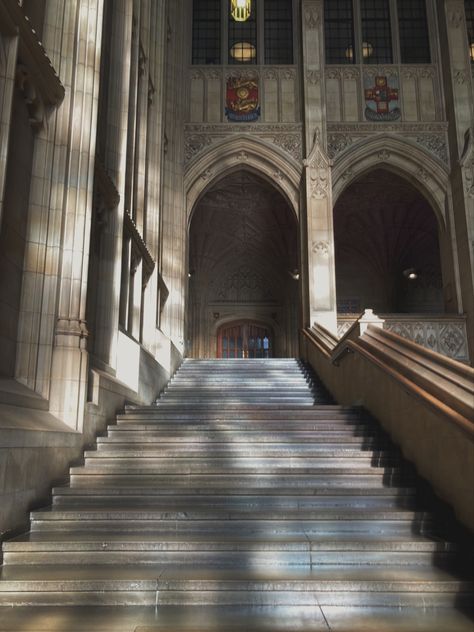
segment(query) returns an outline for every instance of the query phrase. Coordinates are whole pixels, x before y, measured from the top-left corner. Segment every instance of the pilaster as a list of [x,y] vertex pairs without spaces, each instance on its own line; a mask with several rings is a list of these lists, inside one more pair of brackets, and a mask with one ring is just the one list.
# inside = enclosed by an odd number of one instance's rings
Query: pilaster
[[110,14],[111,25],[110,38],[110,61],[108,71],[108,99],[105,120],[100,123],[107,126],[105,154],[105,169],[115,187],[118,196],[116,207],[109,213],[107,223],[104,228],[101,243],[101,259],[102,273],[98,280],[98,304],[96,326],[96,352],[99,357],[112,371],[116,369],[117,357],[117,334],[119,326],[120,290],[122,271],[122,259],[126,162],[130,80],[133,3],[126,0],[114,0]]
[[463,0],[445,0],[439,4],[439,16],[441,45],[446,52],[442,57],[444,84],[446,98],[447,116],[450,123],[448,133],[449,147],[452,169],[450,176],[451,186],[451,198],[449,202],[449,210],[452,233],[453,255],[458,273],[458,282],[460,289],[459,310],[468,314],[468,324],[470,357],[474,357],[474,302],[474,154],[473,145],[474,123],[474,91]]
[[331,171],[331,164],[326,151],[326,122],[324,76],[324,24],[322,0],[304,0],[302,8],[302,37],[304,101],[305,148],[306,158],[303,162],[305,186],[303,192],[306,211],[306,230],[305,234],[307,270],[305,270],[307,293],[304,320],[305,325],[318,323],[335,333],[337,328],[334,247]]
[[2,28],[0,32],[0,225],[1,227],[3,205],[9,141],[11,116],[18,46],[18,38],[12,25],[11,29]]

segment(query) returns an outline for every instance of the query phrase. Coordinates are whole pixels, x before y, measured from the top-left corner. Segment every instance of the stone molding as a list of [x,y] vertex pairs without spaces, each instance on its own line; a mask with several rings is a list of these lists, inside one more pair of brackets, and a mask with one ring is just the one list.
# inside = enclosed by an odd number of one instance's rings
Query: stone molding
[[14,0],[0,0],[0,28],[8,37],[16,33],[19,39],[16,78],[17,87],[25,100],[30,116],[30,122],[35,129],[43,125],[48,108],[60,104],[64,97],[65,90],[43,45],[18,2]]
[[448,123],[384,123],[382,129],[380,124],[374,123],[341,123],[333,124],[329,123],[327,127],[328,141],[328,155],[335,160],[349,148],[359,142],[363,142],[371,138],[376,134],[397,134],[401,139],[413,142],[429,152],[444,165],[449,166],[447,133]]
[[300,188],[302,166],[282,149],[258,137],[241,134],[229,136],[227,133],[222,135],[220,142],[213,143],[192,162],[186,170],[184,182],[187,200],[188,223],[194,207],[197,201],[209,184],[240,168],[259,174],[272,183],[283,195],[299,218]]
[[189,124],[185,126],[185,162],[188,166],[201,154],[211,146],[224,140],[234,135],[248,134],[252,138],[257,138],[263,141],[274,145],[286,152],[297,162],[302,161],[302,124],[246,124]]
[[214,125],[206,124],[191,124],[185,126],[184,151],[186,164],[190,164],[194,159],[213,145],[233,136],[245,134],[274,145],[286,152],[299,163],[302,158],[302,126],[298,124],[242,124],[238,126],[223,123]]
[[[446,229],[446,218],[445,199],[449,186],[449,169],[430,153],[412,140],[391,134],[381,134],[368,136],[349,146],[335,161],[332,171],[334,204],[341,193],[350,183],[371,169],[384,167],[408,179],[425,196],[432,206],[438,220],[441,229]],[[424,168],[420,173],[420,166]]]

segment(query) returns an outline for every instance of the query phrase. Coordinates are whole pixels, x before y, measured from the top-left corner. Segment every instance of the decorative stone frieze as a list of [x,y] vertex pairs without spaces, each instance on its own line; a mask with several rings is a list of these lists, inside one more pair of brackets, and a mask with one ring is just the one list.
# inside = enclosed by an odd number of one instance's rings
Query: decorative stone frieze
[[293,156],[297,161],[300,161],[302,157],[302,143],[301,134],[285,134],[272,137],[272,142],[279,147],[283,149]]
[[330,158],[334,158],[337,155],[342,152],[346,149],[353,143],[353,139],[349,135],[343,134],[329,134],[328,137],[328,154]]
[[299,163],[302,159],[302,130],[301,125],[295,124],[286,125],[278,124],[220,124],[216,125],[202,124],[190,124],[185,127],[185,160],[187,165],[212,145],[227,138],[232,134],[248,134],[275,145],[286,152]]
[[187,136],[185,139],[185,160],[188,162],[212,143],[211,139],[207,134],[197,135]]
[[445,135],[441,136],[432,134],[428,134],[426,135],[420,135],[416,137],[416,142],[422,146],[433,154],[440,159],[443,163],[448,164],[448,149]]
[[359,142],[373,138],[375,134],[388,133],[395,133],[401,137],[416,143],[432,154],[444,164],[449,165],[447,138],[447,123],[419,123],[415,124],[407,123],[384,123],[383,125],[370,123],[329,123],[328,128],[328,154],[331,159],[336,159],[351,147]]

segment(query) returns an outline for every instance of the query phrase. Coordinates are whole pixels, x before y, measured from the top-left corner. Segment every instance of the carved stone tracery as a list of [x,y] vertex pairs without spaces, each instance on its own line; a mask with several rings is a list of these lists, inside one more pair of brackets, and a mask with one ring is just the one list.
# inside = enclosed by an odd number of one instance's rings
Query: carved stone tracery
[[308,158],[303,161],[303,164],[306,168],[309,180],[310,192],[311,197],[317,199],[324,199],[328,197],[330,185],[330,169],[331,163],[322,146],[320,140],[320,133],[318,129],[315,134],[314,142],[312,150]]

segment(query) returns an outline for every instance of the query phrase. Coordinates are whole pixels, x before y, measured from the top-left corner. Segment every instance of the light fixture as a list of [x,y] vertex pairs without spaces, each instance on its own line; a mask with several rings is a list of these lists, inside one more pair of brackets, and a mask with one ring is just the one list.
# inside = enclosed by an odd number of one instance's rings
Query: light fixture
[[417,279],[418,278],[418,274],[415,268],[408,268],[403,271],[403,274],[407,279],[412,281]]
[[293,280],[297,281],[298,279],[299,281],[299,273],[298,269],[293,269],[293,270],[289,272],[289,273]]
[[362,54],[364,59],[366,59],[372,56],[374,50],[372,45],[368,42],[363,42],[362,45]]
[[230,52],[231,57],[237,61],[242,62],[248,62],[256,57],[256,50],[255,46],[248,42],[238,42],[231,47]]
[[469,46],[470,56],[471,62],[474,62],[474,41],[472,41]]
[[[362,44],[362,58],[366,59],[372,56],[374,50],[372,44],[364,41]],[[354,53],[353,46],[351,45],[346,48],[345,53],[345,58],[352,62],[354,58]]]
[[231,0],[231,14],[234,20],[241,22],[246,21],[250,17],[251,13],[251,0]]

